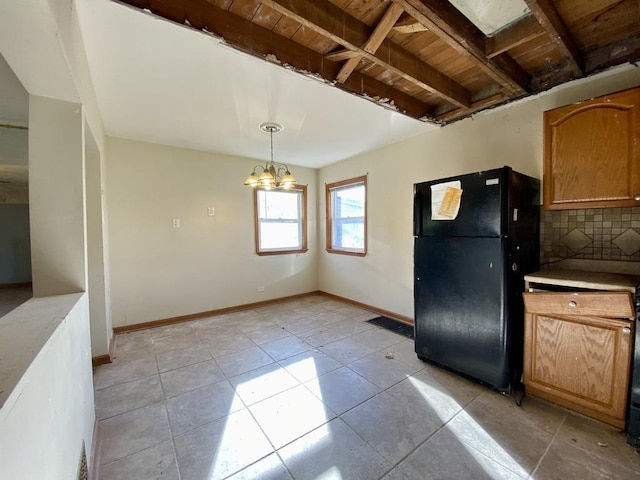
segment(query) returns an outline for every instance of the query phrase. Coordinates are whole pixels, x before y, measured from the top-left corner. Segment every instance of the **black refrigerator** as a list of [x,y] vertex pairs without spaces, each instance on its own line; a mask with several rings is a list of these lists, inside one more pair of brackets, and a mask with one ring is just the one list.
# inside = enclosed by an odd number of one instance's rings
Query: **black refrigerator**
[[414,184],[414,266],[415,350],[419,358],[455,371],[506,393],[520,385],[522,369],[524,322],[524,307],[522,297],[525,275],[539,269],[539,200],[540,180],[515,172],[506,166],[502,168]]

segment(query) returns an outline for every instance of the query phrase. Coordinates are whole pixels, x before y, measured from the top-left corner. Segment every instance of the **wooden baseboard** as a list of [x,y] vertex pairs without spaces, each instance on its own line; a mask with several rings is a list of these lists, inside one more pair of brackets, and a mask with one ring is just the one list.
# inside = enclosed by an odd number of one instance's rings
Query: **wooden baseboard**
[[[269,305],[285,301],[302,298],[319,294],[335,300],[361,308],[399,321],[406,324],[413,326],[414,322],[412,318],[400,315],[393,312],[382,309],[323,291],[318,290],[306,293],[272,299],[248,304],[240,305],[191,314],[135,324],[117,327],[113,329],[114,337],[118,334],[141,330],[180,323],[203,318],[242,311]],[[94,357],[94,361],[102,361],[102,357],[110,358],[108,354],[100,357]],[[94,363],[94,367],[106,363],[110,363],[110,359],[101,363]]]
[[400,315],[393,312],[382,309],[346,298],[337,295],[322,291],[318,292],[323,295],[338,301],[345,303],[377,313],[383,316],[397,320],[401,322],[413,326],[415,321],[412,318]]
[[111,356],[107,354],[106,355],[102,355],[94,357],[92,357],[92,367],[95,368],[101,365],[103,365],[111,363]]
[[22,283],[14,283],[0,284],[0,289],[17,288],[32,288],[32,282],[24,282]]
[[112,362],[113,354],[115,346],[115,334],[112,334],[108,349],[108,354],[97,356],[92,358],[92,366],[94,369],[98,366],[108,364]]
[[240,305],[191,314],[135,324],[117,327],[113,329],[114,335],[117,334],[140,330],[169,325],[214,316],[242,311],[269,305],[285,301],[316,295],[323,292],[318,291],[314,291],[306,293],[299,294],[262,301],[248,304]]

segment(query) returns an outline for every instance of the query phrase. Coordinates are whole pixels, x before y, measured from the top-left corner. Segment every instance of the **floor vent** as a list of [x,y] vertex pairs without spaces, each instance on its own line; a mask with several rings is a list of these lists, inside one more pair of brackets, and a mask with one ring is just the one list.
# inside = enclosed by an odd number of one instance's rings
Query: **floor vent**
[[77,480],[89,480],[89,475],[86,454],[84,442],[83,442],[80,461],[78,471]]

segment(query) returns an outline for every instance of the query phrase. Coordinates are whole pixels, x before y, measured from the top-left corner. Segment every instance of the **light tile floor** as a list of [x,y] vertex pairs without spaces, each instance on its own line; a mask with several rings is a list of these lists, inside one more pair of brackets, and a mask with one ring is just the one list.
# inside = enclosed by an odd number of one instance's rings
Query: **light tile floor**
[[182,480],[261,479],[423,480],[428,479],[640,479],[640,454],[625,443],[625,436],[618,430],[528,396],[519,408],[511,399],[416,359],[411,340],[365,322],[377,315],[318,295],[270,306],[117,336],[114,363],[97,368],[94,375],[96,408],[100,429],[99,480],[178,479]]

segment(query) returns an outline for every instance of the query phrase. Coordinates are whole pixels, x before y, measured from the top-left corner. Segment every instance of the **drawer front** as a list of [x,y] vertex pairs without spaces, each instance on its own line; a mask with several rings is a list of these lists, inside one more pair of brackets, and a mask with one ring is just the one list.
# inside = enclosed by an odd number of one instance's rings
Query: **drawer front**
[[576,315],[589,315],[610,318],[634,318],[634,306],[631,292],[536,292],[536,293],[523,293],[526,312],[533,314]]

